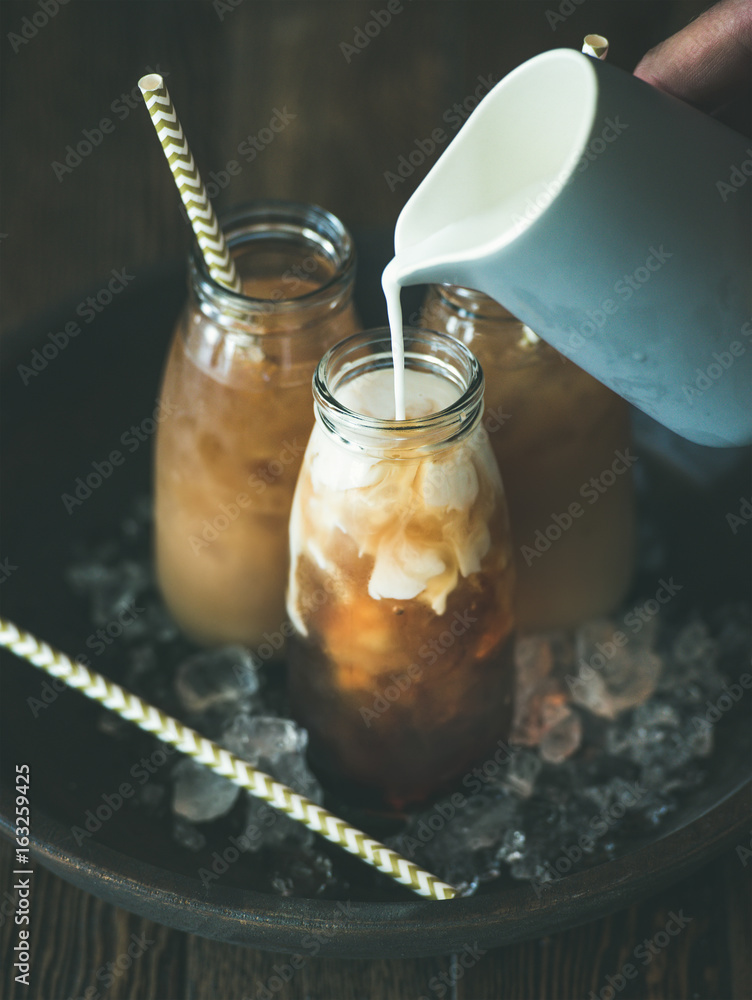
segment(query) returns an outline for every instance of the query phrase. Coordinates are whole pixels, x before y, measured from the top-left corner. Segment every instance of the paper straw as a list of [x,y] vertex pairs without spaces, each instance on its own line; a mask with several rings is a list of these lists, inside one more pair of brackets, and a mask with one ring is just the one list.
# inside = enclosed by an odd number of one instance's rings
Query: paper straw
[[437,900],[449,899],[456,895],[456,890],[397,853],[271,777],[99,674],[95,673],[22,630],[6,619],[0,617],[0,646],[53,676],[131,722],[238,785],[347,851],[410,888],[420,896]]
[[158,74],[149,74],[139,79],[138,84],[187,212],[210,274],[216,281],[237,292],[241,292],[241,284],[211,202],[202,181],[162,76]]
[[584,39],[582,50],[583,54],[591,56],[601,60],[605,60],[609,47],[609,42],[605,37],[595,34],[588,34]]

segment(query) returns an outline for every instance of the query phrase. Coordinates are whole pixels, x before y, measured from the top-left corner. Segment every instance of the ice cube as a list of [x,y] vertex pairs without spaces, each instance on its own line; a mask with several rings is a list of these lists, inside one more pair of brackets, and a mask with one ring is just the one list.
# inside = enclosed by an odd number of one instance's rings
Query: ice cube
[[515,710],[511,739],[516,745],[537,746],[545,734],[567,715],[568,694],[554,673],[557,657],[561,652],[561,644],[558,634],[526,636],[518,639],[515,646],[516,687]]
[[175,678],[175,689],[182,706],[189,712],[200,713],[221,705],[236,706],[239,701],[248,701],[259,690],[259,680],[255,661],[251,654],[242,646],[227,646],[217,649],[203,651],[192,656],[183,662],[178,669]]
[[707,755],[712,747],[712,727],[695,715],[688,713],[681,715],[678,707],[664,700],[656,699],[635,709],[631,716],[610,727],[606,732],[605,745],[606,752],[626,759],[641,766],[641,780],[656,788],[668,781],[668,776],[681,772],[689,761],[696,757]]
[[285,864],[272,874],[271,885],[276,891],[285,896],[296,896],[310,898],[319,895],[334,882],[334,878],[331,860],[323,855],[309,850],[302,852],[298,851],[290,855]]
[[179,762],[172,771],[173,785],[173,812],[191,822],[208,822],[228,813],[238,797],[240,790],[238,786],[192,759],[188,758]]
[[152,781],[150,781],[140,787],[139,794],[139,799],[146,808],[155,811],[162,803],[165,796],[165,786]]
[[538,754],[530,750],[520,749],[505,764],[499,777],[500,783],[507,787],[517,796],[521,798],[528,798],[532,795],[536,780],[542,768],[542,762]]
[[179,816],[174,818],[173,829],[173,835],[178,844],[183,847],[194,852],[202,849],[206,843],[206,839],[202,833],[194,826],[183,818]]
[[537,689],[541,681],[550,674],[554,664],[554,659],[552,646],[545,635],[531,635],[517,638],[514,655],[517,681],[519,686],[525,691]]
[[292,720],[271,716],[256,716],[240,712],[223,732],[220,738],[222,745],[251,764],[292,788],[297,792],[319,803],[323,801],[323,791],[318,781],[308,767],[305,756],[309,735]]
[[158,663],[158,659],[156,651],[152,645],[143,644],[131,647],[127,652],[127,665],[125,675],[126,686],[132,691],[143,690],[142,686],[145,682],[148,675],[156,670]]
[[506,791],[496,787],[479,795],[467,797],[459,807],[452,798],[438,802],[428,809],[412,815],[402,833],[387,840],[388,845],[432,871],[467,894],[472,891],[475,883],[495,877],[499,874],[500,861],[497,855],[510,831],[517,828],[519,802]]
[[133,735],[134,730],[133,723],[125,719],[109,710],[105,710],[100,713],[97,720],[97,729],[101,732],[115,739],[127,739]]
[[245,838],[244,845],[246,850],[253,852],[266,847],[283,847],[288,850],[295,849],[309,849],[315,840],[315,834],[305,826],[262,800],[247,793],[246,819],[243,833]]
[[122,521],[120,526],[123,535],[126,539],[135,540],[144,537],[150,528],[153,517],[153,506],[152,497],[148,495],[143,495],[134,500],[130,511]]
[[650,636],[642,633],[623,642],[623,631],[616,637],[617,630],[607,619],[587,623],[577,631],[577,649],[578,669],[576,674],[568,679],[573,701],[601,717],[614,719],[625,710],[645,702],[655,690],[661,671],[662,661],[649,647]]
[[121,615],[128,613],[137,621],[137,612],[134,616],[132,609],[138,602],[139,594],[150,584],[149,575],[145,566],[132,560],[125,560],[111,567],[102,567],[99,571],[92,574],[89,590],[92,603],[92,617],[95,624],[101,626],[118,621]]
[[294,884],[292,879],[288,877],[286,878],[279,875],[274,875],[271,880],[271,885],[275,892],[285,897],[291,897],[294,893]]
[[544,735],[540,744],[540,755],[543,760],[553,764],[558,764],[568,758],[579,748],[582,738],[582,725],[579,715],[575,712],[569,711],[551,728]]
[[693,757],[708,757],[712,752],[714,744],[714,731],[712,725],[703,719],[698,721],[693,719],[690,726],[686,727],[684,734],[684,738]]
[[695,679],[702,676],[703,672],[714,666],[717,660],[717,644],[710,636],[707,624],[700,620],[696,620],[683,627],[674,640],[672,647],[673,660],[676,667],[683,668],[685,680]]
[[743,602],[722,607],[716,615],[719,627],[716,639],[719,651],[723,657],[730,657],[735,664],[737,657],[745,657],[748,653],[752,628],[752,617],[750,606]]

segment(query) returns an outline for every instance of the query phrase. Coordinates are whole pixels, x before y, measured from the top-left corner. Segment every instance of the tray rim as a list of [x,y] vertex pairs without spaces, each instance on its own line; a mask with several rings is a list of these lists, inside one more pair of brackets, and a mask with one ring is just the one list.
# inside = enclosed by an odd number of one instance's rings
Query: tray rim
[[[343,905],[333,900],[285,897],[224,885],[202,888],[199,880],[155,866],[97,842],[72,850],[69,829],[35,809],[35,833],[30,839],[32,858],[65,880],[103,900],[174,929],[232,943],[288,954],[304,954],[312,949],[305,942],[309,935],[316,948],[308,957],[320,956],[369,959],[387,957],[411,958],[444,955],[470,944],[486,949],[512,944],[572,928],[627,906],[686,876],[738,841],[752,819],[752,782],[749,778],[692,821],[631,852],[562,878],[530,906],[531,888],[526,881],[500,892],[439,902],[416,899],[403,902],[350,901],[350,908],[359,920],[343,919]],[[8,790],[0,788],[0,835],[12,841]],[[143,873],[141,877],[131,870],[135,866]]]

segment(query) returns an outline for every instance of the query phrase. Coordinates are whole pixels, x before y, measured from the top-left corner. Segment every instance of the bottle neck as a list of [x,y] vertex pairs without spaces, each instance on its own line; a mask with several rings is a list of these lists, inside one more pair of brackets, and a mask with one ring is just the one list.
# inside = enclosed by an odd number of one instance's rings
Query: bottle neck
[[467,437],[477,425],[482,414],[484,382],[481,368],[474,356],[462,343],[446,335],[416,328],[404,327],[405,369],[426,374],[450,384],[458,395],[455,401],[439,411],[404,421],[371,416],[350,409],[337,398],[344,388],[357,381],[366,394],[368,376],[379,372],[379,381],[393,376],[393,355],[389,328],[381,328],[352,335],[329,350],[318,365],[313,381],[314,409],[318,424],[345,447],[380,457],[411,459],[452,445]]
[[318,323],[325,317],[346,307],[351,303],[355,271],[355,250],[350,233],[334,215],[316,206],[284,201],[261,201],[244,206],[220,217],[220,222],[242,283],[242,292],[236,293],[215,281],[210,274],[199,249],[195,244],[189,261],[191,293],[199,310],[213,323],[257,336]]
[[507,321],[518,323],[519,321],[512,313],[492,298],[479,291],[463,287],[445,284],[431,286],[432,292],[441,305],[458,313],[476,319],[490,320],[496,322]]

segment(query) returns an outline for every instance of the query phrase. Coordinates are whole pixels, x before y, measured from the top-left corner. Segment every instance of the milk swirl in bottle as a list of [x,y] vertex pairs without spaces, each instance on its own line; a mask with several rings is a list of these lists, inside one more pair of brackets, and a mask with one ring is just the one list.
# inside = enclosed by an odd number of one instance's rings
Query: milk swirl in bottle
[[[509,734],[514,678],[511,656],[513,571],[503,488],[482,422],[483,377],[477,362],[464,346],[444,336],[408,328],[404,339],[405,371],[397,373],[386,329],[352,336],[327,353],[314,375],[315,425],[301,469],[291,514],[288,613],[297,632],[290,649],[289,688],[294,713],[310,731],[312,759],[321,771],[349,782],[351,794],[375,793],[392,808],[419,801],[448,784]],[[404,387],[405,416],[400,420],[394,393],[395,373]]]

